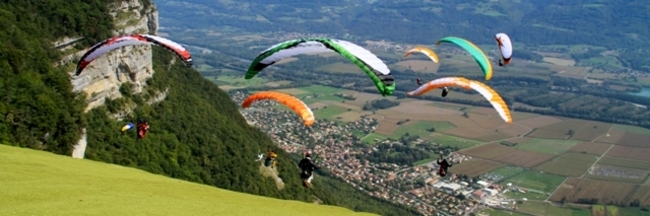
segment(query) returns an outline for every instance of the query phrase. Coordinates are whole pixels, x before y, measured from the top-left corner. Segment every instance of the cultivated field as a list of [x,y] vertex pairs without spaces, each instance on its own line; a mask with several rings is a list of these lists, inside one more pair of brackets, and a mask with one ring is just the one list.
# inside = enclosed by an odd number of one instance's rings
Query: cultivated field
[[572,152],[589,154],[596,155],[601,155],[605,153],[612,145],[608,144],[593,142],[595,143],[587,142],[580,142],[572,147],[569,151]]
[[463,174],[467,175],[472,178],[497,169],[503,166],[503,164],[499,163],[478,158],[474,158],[459,164],[454,164],[448,171],[455,174]]
[[562,154],[566,152],[574,146],[579,141],[569,140],[557,140],[543,139],[535,138],[519,144],[514,147],[517,149],[550,154],[556,154],[554,155]]
[[597,160],[595,156],[587,154],[568,153],[561,155],[561,156],[539,166],[535,168],[546,172],[559,175],[566,176],[572,176],[577,177],[583,175]]
[[[606,155],[608,156],[625,158],[641,160],[650,161],[650,148],[626,147],[628,146],[614,146],[608,151]],[[650,139],[645,141],[650,142]]]
[[554,156],[550,154],[539,153],[521,150],[514,148],[508,147],[498,143],[492,143],[488,144],[466,150],[461,151],[460,153],[477,157],[491,160],[508,164],[529,168],[536,166],[548,160]]
[[584,126],[588,121],[584,120],[563,118],[557,118],[563,120],[557,123],[541,127],[540,127],[528,136],[533,137],[547,139],[565,139],[569,137],[569,132],[570,130],[574,132],[574,134]]
[[[560,202],[564,196],[568,202],[576,202],[581,198],[597,198],[599,203],[610,203],[608,202],[619,203],[623,202],[628,203],[632,200],[626,197],[635,192],[641,187],[633,184],[598,180],[594,180],[573,178],[568,178],[549,199],[550,200],[556,202]],[[642,202],[643,205],[648,202]]]
[[502,182],[509,182],[516,186],[522,187],[528,189],[536,190],[538,192],[542,192],[544,193],[551,192],[556,189],[558,185],[559,185],[564,181],[565,177],[550,174],[542,173],[538,171],[530,170],[526,170],[515,175]]

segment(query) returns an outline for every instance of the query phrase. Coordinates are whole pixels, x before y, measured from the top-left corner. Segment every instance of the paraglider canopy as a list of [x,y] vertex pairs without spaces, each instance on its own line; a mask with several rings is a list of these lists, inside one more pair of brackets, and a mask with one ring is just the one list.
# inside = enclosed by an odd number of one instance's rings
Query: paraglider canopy
[[485,80],[490,80],[492,76],[492,66],[487,56],[480,48],[471,42],[465,39],[457,37],[449,36],[451,37],[445,37],[439,40],[437,43],[439,45],[442,43],[452,43],[457,45],[461,47],[467,51],[475,60],[479,65],[483,72],[485,76]]
[[288,94],[283,93],[279,92],[267,91],[258,92],[246,98],[242,104],[242,108],[246,108],[250,106],[254,102],[261,100],[267,100],[269,99],[274,100],[290,108],[301,117],[305,125],[309,127],[315,122],[315,117],[311,109],[303,102],[297,98]]
[[415,90],[407,93],[408,96],[418,96],[426,93],[434,89],[450,86],[455,86],[460,87],[466,89],[472,89],[480,93],[495,109],[501,118],[507,123],[512,123],[512,117],[509,109],[506,103],[496,91],[485,84],[478,81],[472,80],[467,79],[462,77],[444,77],[425,83],[421,86]]
[[394,79],[388,66],[380,59],[368,50],[351,42],[347,41],[330,38],[304,38],[298,39],[288,40],[272,46],[262,52],[254,59],[246,73],[245,79],[251,79],[263,69],[276,63],[283,59],[302,54],[329,53],[335,52],[346,58],[357,66],[368,75],[375,84],[377,88],[383,96],[392,95],[395,89]]

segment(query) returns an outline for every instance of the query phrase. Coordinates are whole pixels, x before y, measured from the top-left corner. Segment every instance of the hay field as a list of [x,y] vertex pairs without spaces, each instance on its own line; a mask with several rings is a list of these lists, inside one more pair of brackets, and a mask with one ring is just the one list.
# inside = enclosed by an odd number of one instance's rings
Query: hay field
[[637,147],[619,146],[618,145],[613,147],[608,151],[606,155],[608,156],[625,158],[632,159],[648,161],[650,161],[650,148],[639,148]]
[[469,160],[462,163],[452,165],[449,172],[456,174],[464,174],[469,176],[473,178],[474,177],[490,172],[499,168],[503,166],[503,164],[499,163],[478,158],[474,158]]
[[566,176],[573,176],[575,177],[583,175],[592,165],[597,160],[595,156],[587,154],[569,153],[561,155],[561,156],[539,166],[535,168],[546,172],[559,175]]
[[576,202],[581,198],[595,198],[599,199],[599,203],[607,203],[611,202],[618,203],[624,202],[628,203],[631,201],[626,197],[637,190],[637,186],[631,184],[598,180],[581,179],[570,177],[558,189],[549,199],[554,202],[560,202],[564,196],[568,202]]
[[503,163],[510,164],[523,167],[530,168],[542,163],[552,158],[554,156],[550,154],[539,153],[520,150],[502,145],[498,143],[492,143],[465,150],[460,151],[460,153],[472,156],[491,160]]
[[568,150],[571,152],[579,153],[583,153],[595,155],[601,155],[605,153],[612,145],[610,144],[601,143],[593,142],[595,143],[587,142],[580,142],[572,147],[572,148]]

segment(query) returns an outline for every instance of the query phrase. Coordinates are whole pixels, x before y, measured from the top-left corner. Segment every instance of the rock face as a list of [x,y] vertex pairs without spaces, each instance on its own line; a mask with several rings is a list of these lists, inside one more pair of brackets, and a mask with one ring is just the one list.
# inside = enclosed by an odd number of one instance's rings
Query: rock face
[[[147,79],[151,78],[154,72],[152,64],[152,54],[150,46],[138,46],[127,46],[105,54],[88,65],[79,76],[74,76],[74,67],[70,72],[74,91],[82,91],[86,93],[88,101],[87,111],[104,104],[106,98],[116,99],[122,96],[119,91],[121,84],[129,82],[134,86],[133,93],[141,93]],[[125,0],[108,5],[116,26],[115,35],[120,35],[132,33],[139,33],[156,34],[159,27],[158,20],[158,13],[153,3],[144,4],[139,0]],[[71,38],[67,37],[55,42],[54,46],[61,51],[66,51],[74,48],[75,42],[84,38]],[[84,128],[82,137],[74,147],[72,158],[83,158],[87,142]],[[79,58],[87,51],[89,47],[64,57],[58,64],[62,65],[71,64],[76,65]],[[167,92],[160,92],[152,102],[158,102],[164,100]],[[110,116],[117,119],[121,116]],[[129,110],[122,114],[128,114]]]
[[[72,76],[72,83],[74,87],[74,91],[82,91],[87,94],[89,103],[86,111],[104,104],[105,98],[115,99],[121,97],[119,90],[122,83],[131,82],[134,87],[133,91],[137,93],[141,92],[146,80],[152,77],[154,71],[151,63],[152,57],[151,46],[137,45],[139,46],[127,46],[106,54],[95,60],[85,68],[83,72],[78,76],[73,75],[74,69],[69,72]],[[144,4],[138,0],[128,0],[115,3],[109,6],[115,21],[116,30],[113,32],[117,35],[132,33],[138,33],[157,34],[158,26],[158,13],[153,4],[150,4],[146,9]],[[82,56],[88,49],[88,48],[65,57],[59,64],[65,64],[69,63],[76,64],[76,60]],[[64,50],[75,44],[67,42],[72,41],[77,38],[64,38],[55,45],[60,45],[59,49]]]

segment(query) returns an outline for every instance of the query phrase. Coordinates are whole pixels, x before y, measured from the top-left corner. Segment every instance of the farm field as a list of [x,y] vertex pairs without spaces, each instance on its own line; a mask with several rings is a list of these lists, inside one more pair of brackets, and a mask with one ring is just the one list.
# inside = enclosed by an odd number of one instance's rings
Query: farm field
[[499,176],[502,178],[500,179],[507,179],[519,173],[524,171],[523,168],[519,167],[511,166],[503,166],[500,168],[487,173],[490,173],[488,174]]
[[569,150],[570,152],[581,153],[596,155],[600,155],[604,154],[607,150],[614,146],[610,144],[599,143],[593,142],[579,142],[570,149]]
[[565,176],[574,176],[576,177],[581,176],[595,163],[597,159],[595,156],[589,154],[567,153],[548,162],[536,167],[536,169],[549,173]]
[[529,151],[521,150],[496,143],[488,144],[466,150],[461,151],[460,153],[472,156],[491,160],[508,164],[527,168],[531,168],[540,164],[552,158],[554,155],[549,154],[533,152]]
[[460,174],[464,174],[472,178],[485,173],[499,168],[503,166],[503,164],[482,159],[478,158],[473,158],[469,160],[462,163],[453,165],[449,170],[452,173]]
[[556,155],[561,154],[566,152],[579,142],[578,141],[570,140],[559,140],[543,139],[535,138],[519,144],[515,146],[516,149],[525,150],[529,151]]
[[567,208],[562,208],[548,203],[533,201],[528,201],[518,205],[519,211],[525,213],[539,215],[543,215],[564,216],[572,216],[574,210]]
[[509,182],[516,186],[528,189],[528,192],[535,192],[543,194],[551,192],[554,190],[564,181],[565,177],[560,176],[551,174],[543,173],[533,170],[527,170],[519,173],[511,177],[504,180],[503,182]]
[[[577,202],[578,199],[588,197],[598,199],[598,203],[622,203],[620,202],[628,203],[632,201],[635,197],[639,197],[642,205],[647,205],[650,200],[645,197],[650,195],[647,186],[640,186],[632,184],[618,182],[584,179],[569,177],[548,200],[558,202],[563,198],[570,202]],[[643,190],[647,193],[637,195],[637,192]]]

